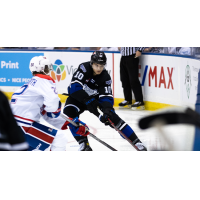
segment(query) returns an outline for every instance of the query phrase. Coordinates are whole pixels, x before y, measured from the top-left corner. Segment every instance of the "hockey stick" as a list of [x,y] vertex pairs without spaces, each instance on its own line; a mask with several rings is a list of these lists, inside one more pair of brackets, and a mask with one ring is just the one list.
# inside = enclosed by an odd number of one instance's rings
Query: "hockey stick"
[[124,138],[137,150],[131,140],[120,130],[116,127],[112,121],[108,118],[108,120],[113,128]]
[[185,124],[194,125],[200,127],[200,114],[195,111],[189,108],[171,108],[169,109],[165,109],[149,116],[143,117],[139,122],[139,127],[142,129],[146,129],[152,127],[157,126],[157,124],[163,125],[176,124]]
[[[108,118],[108,120],[113,128],[125,139],[137,150],[131,140],[120,130],[116,127],[112,121]],[[98,111],[102,114],[100,115],[103,115],[103,113],[98,107]]]
[[[102,144],[108,148],[113,151],[118,151],[103,141],[101,140],[91,133],[88,135],[90,136]],[[62,118],[69,122],[76,127],[80,126],[78,125],[73,121],[71,119],[67,118],[67,116],[62,113],[60,114]]]
[[157,128],[160,135],[167,145],[168,143],[169,149],[172,151],[176,149],[165,132],[162,128],[163,126],[168,125],[184,124],[193,125],[200,127],[200,117],[199,113],[196,112],[189,108],[170,108],[166,109],[163,109],[152,115],[144,117],[143,118],[139,120],[139,127],[142,129],[147,129],[153,127]]

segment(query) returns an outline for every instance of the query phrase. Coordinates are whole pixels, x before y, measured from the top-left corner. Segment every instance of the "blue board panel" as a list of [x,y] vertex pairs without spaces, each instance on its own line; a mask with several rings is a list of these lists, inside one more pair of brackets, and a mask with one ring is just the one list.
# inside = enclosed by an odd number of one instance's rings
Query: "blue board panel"
[[29,81],[32,77],[32,75],[29,69],[29,64],[31,59],[35,56],[40,56],[40,55],[44,56],[44,53],[17,53],[19,52],[13,53],[1,53],[0,51],[0,86],[21,86]]
[[[200,151],[200,129],[196,127],[195,130],[195,135],[193,149],[195,151]],[[200,115],[200,81],[199,83],[200,77],[200,71],[198,74],[198,87],[197,96],[197,100],[195,106],[196,113],[197,111]]]

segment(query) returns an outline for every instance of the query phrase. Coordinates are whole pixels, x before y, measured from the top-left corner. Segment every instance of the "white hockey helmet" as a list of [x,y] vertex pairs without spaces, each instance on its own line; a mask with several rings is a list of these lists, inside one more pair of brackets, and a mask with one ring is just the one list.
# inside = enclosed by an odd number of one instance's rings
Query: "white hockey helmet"
[[29,67],[29,68],[31,72],[31,73],[36,72],[42,72],[46,74],[50,74],[49,73],[45,73],[45,71],[49,71],[49,72],[54,69],[53,68],[52,64],[46,57],[42,56],[35,56],[37,57],[33,57],[30,62]]

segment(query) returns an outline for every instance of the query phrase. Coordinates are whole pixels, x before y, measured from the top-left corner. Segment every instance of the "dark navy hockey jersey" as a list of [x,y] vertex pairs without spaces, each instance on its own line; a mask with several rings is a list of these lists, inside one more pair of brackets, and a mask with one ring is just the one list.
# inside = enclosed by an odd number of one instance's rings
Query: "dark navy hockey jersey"
[[27,142],[26,142],[24,134],[20,128],[17,124],[16,120],[15,120],[9,105],[9,103],[5,95],[0,91],[0,151],[16,151],[27,150],[29,147]]
[[100,103],[107,102],[109,102],[112,107],[114,103],[111,86],[112,82],[111,78],[107,71],[104,69],[100,75],[93,75],[93,70],[91,65],[89,61],[84,63],[80,64],[77,70],[73,75],[70,85],[68,88],[69,95],[73,98],[74,98],[80,102],[83,102],[83,100],[89,97],[94,97],[99,100]]

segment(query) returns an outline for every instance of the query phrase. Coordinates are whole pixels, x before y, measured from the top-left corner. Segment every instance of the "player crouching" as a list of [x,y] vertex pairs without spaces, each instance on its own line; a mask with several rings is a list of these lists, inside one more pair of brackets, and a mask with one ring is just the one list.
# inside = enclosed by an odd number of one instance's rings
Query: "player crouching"
[[[35,150],[35,149],[43,151],[51,145],[51,151],[61,151],[66,150],[66,146],[67,140],[65,132],[60,130],[66,130],[68,125],[72,131],[79,135],[85,136],[89,134],[86,130],[86,125],[77,128],[67,122],[60,116],[61,110],[61,104],[56,88],[56,84],[54,80],[49,76],[50,71],[53,69],[50,61],[43,56],[33,57],[30,62],[29,68],[33,76],[31,80],[19,89],[12,95],[11,104],[12,111],[16,120],[18,124],[21,128],[25,135],[27,141],[29,145],[29,150]],[[59,131],[43,125],[39,123],[41,116],[47,122],[58,129]],[[77,117],[74,121],[78,123],[80,122]]]
[[[112,127],[110,122],[108,121],[109,119],[113,122],[114,126],[126,136],[131,143],[134,148],[139,151],[146,151],[147,149],[137,136],[130,126],[122,119],[117,115],[113,107],[114,101],[112,93],[112,81],[110,76],[105,68],[107,61],[106,55],[101,51],[95,51],[92,55],[90,61],[86,62],[80,64],[77,70],[73,75],[70,86],[68,88],[69,97],[67,98],[63,112],[65,114],[69,117],[75,118],[87,110],[91,113],[98,117],[101,122]],[[72,131],[71,131],[73,136],[79,144],[81,151],[93,151],[89,144],[87,136],[81,136]],[[103,115],[99,114],[97,107],[99,107],[103,113]]]

